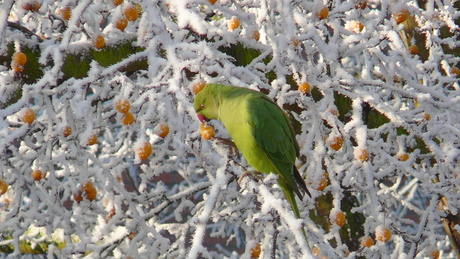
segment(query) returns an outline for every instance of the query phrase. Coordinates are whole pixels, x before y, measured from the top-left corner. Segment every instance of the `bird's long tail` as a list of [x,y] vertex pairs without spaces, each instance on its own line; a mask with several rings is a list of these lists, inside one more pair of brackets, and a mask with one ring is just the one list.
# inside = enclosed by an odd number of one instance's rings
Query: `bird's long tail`
[[[298,219],[301,219],[300,211],[297,204],[295,195],[296,196],[294,192],[283,178],[279,177],[281,178],[278,178],[278,183],[282,189],[284,193],[286,198],[291,205],[293,211],[295,215]],[[302,226],[302,231],[306,241],[307,241],[308,244],[308,239],[304,228]]]

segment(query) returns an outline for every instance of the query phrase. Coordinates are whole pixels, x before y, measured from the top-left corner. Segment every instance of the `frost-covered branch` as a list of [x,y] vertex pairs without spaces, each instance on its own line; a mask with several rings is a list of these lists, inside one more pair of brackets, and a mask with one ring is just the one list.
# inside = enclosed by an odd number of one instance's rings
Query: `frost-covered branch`
[[[58,1],[22,0],[3,1],[0,10],[0,153],[0,251],[14,256],[34,252],[60,257],[85,256],[91,257],[230,258],[270,257],[274,258],[311,257],[422,258],[454,257],[460,247],[458,173],[459,139],[459,1],[386,1],[366,0],[334,1],[200,0],[176,1]],[[313,197],[299,202],[302,219],[295,219],[271,174],[258,182],[250,180],[241,188],[235,179],[251,169],[236,150],[222,144],[231,144],[226,128],[216,120],[200,127],[193,105],[194,95],[207,83],[231,84],[264,92],[290,115],[300,148],[297,165]],[[302,228],[306,230],[308,244],[304,239]]]

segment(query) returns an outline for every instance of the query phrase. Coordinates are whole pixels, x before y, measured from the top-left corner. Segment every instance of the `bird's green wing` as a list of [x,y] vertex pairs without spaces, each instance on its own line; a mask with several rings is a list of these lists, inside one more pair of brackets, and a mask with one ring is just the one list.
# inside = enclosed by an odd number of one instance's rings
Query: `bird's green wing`
[[265,96],[258,96],[249,102],[248,109],[252,117],[250,121],[254,136],[259,146],[264,152],[278,172],[277,172],[292,189],[299,197],[303,197],[298,187],[300,186],[304,191],[308,193],[304,182],[297,170],[295,168],[295,161],[299,151],[299,147],[292,128],[291,128],[289,119],[285,113],[271,100]]
[[276,161],[278,161],[293,164],[298,154],[298,145],[287,115],[271,100],[268,97],[264,96],[263,97],[255,98],[248,106],[249,113],[253,116],[251,122],[253,123],[252,127],[254,131],[254,135],[260,147],[262,147],[268,156]]

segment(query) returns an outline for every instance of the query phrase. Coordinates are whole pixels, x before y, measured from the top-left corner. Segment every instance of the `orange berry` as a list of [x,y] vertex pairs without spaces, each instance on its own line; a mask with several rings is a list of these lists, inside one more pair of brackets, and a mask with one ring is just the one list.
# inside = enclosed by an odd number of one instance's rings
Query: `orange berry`
[[399,161],[407,161],[409,159],[409,155],[407,153],[401,152],[400,154],[399,152],[396,156]]
[[460,69],[456,67],[452,67],[450,71],[451,74],[456,77],[460,74]]
[[318,19],[321,20],[326,19],[328,17],[329,13],[329,9],[325,6],[322,8],[315,14]]
[[30,108],[26,108],[23,112],[21,116],[21,120],[24,122],[30,124],[28,125],[32,124],[36,117],[34,110],[33,110]]
[[71,8],[67,6],[67,7],[62,8],[60,13],[63,20],[69,20],[71,18],[72,12]]
[[34,12],[38,12],[41,7],[41,3],[40,3],[36,1],[34,1],[33,3],[32,1],[32,6],[31,11]]
[[85,198],[90,201],[94,200],[96,198],[97,194],[97,189],[96,189],[91,181],[88,181],[86,184],[78,186],[76,191],[73,196],[75,201],[79,203],[80,202]]
[[251,249],[251,258],[259,258],[259,257],[261,253],[261,244],[259,243],[255,244]]
[[94,47],[98,49],[100,49],[104,47],[105,45],[105,40],[104,36],[100,35],[96,35],[98,36],[94,37],[93,42],[92,42]]
[[374,240],[370,237],[368,236],[366,236],[362,238],[361,241],[361,246],[366,247],[370,247],[374,245],[375,244]]
[[351,25],[353,32],[358,33],[360,33],[362,30],[363,32],[364,26],[361,22],[357,21],[353,21],[351,24]]
[[406,8],[402,9],[393,14],[393,16],[395,20],[398,24],[402,23],[407,20],[407,19],[409,16],[409,12]]
[[427,113],[423,113],[422,116],[424,119],[428,121],[431,120],[431,115]]
[[85,194],[86,192],[86,198],[90,201],[94,200],[95,199],[97,195],[97,191],[95,187],[94,187],[92,182],[90,181],[84,185],[82,189]]
[[123,3],[123,0],[112,0],[112,3],[117,6]]
[[331,223],[334,223],[340,227],[343,227],[346,221],[346,219],[345,215],[342,211],[338,210],[334,210],[331,212],[330,219]]
[[200,81],[196,83],[192,86],[192,93],[196,95],[197,94],[206,86],[206,82],[202,81]]
[[152,145],[148,142],[144,142],[137,150],[137,154],[140,159],[143,160],[147,159],[152,153],[153,149]]
[[168,125],[163,123],[161,124],[159,124],[155,129],[155,134],[162,138],[165,138],[169,133],[170,129]]
[[116,215],[116,211],[115,208],[112,208],[112,209],[108,211],[108,213],[106,217],[106,222],[107,222],[111,219]]
[[328,176],[326,172],[325,171],[317,183],[312,181],[313,180],[309,179],[308,184],[308,185],[316,190],[321,191],[323,191],[328,185]]
[[310,84],[308,82],[305,82],[301,83],[298,87],[299,91],[304,94],[308,94],[310,92],[311,88]]
[[28,11],[31,11],[32,6],[31,3],[25,3],[21,6],[24,10]]
[[328,174],[326,173],[325,172],[321,178],[320,177],[320,182],[317,188],[314,188],[319,191],[323,191],[328,185]]
[[2,179],[0,177],[0,195],[2,195],[6,193],[8,188],[8,184]]
[[[9,208],[9,205],[10,207],[12,201],[11,200],[9,197],[4,197],[0,200],[3,204],[1,205],[3,205],[3,209],[5,209]],[[1,197],[1,193],[0,195]]]
[[31,175],[32,177],[35,181],[39,181],[44,178],[46,174],[42,172],[43,171],[36,169],[38,170],[34,170]]
[[369,154],[368,150],[364,149],[360,149],[356,151],[355,155],[356,159],[357,159],[362,162],[364,162],[368,160],[369,158]]
[[123,11],[125,16],[128,21],[136,21],[138,18],[139,14],[138,10],[132,5],[130,4],[126,6]]
[[232,31],[236,29],[240,26],[240,20],[238,18],[234,17],[232,17],[228,22],[228,28]]
[[339,115],[339,111],[336,109],[334,108],[329,111],[335,116],[338,117]]
[[390,230],[388,228],[381,226],[377,226],[375,230],[375,236],[378,241],[384,242],[388,242],[391,238],[392,234]]
[[27,57],[24,53],[20,52],[15,52],[13,55],[12,60],[19,65],[23,66],[25,65],[27,61]]
[[36,1],[31,1],[33,2],[28,2],[23,4],[22,7],[23,9],[27,11],[36,12],[40,9],[41,5],[40,3]]
[[299,40],[297,38],[293,38],[291,41],[294,46],[297,47],[299,44]]
[[24,69],[24,66],[19,64],[15,62],[13,62],[12,61],[11,66],[14,72],[18,73],[22,73]]
[[92,135],[88,138],[87,143],[88,146],[93,145],[97,143],[98,138],[97,134],[94,134]]
[[434,248],[430,249],[429,253],[429,257],[433,259],[438,259],[440,255],[440,251],[438,249]]
[[80,202],[84,199],[83,198],[81,188],[76,188],[78,189],[74,192],[73,197],[75,201],[79,203]]
[[128,20],[125,18],[122,17],[115,22],[115,27],[121,31],[124,31],[128,24]]
[[320,257],[321,255],[321,249],[319,247],[315,246],[313,247],[312,247],[311,251],[313,255]]
[[215,135],[215,131],[213,126],[206,126],[206,123],[202,123],[200,126],[200,133],[203,139],[208,140],[212,139]]
[[337,151],[340,150],[343,145],[343,141],[341,137],[337,136],[332,139],[331,139],[330,143],[330,147],[335,150]]
[[136,235],[136,232],[131,232],[128,236],[128,237],[131,241]]
[[62,133],[64,137],[67,137],[72,134],[72,128],[69,126],[65,126],[63,129]]
[[253,31],[252,38],[256,40],[257,42],[260,38],[260,32],[258,30],[254,30],[256,31]]
[[216,0],[207,0],[210,2],[208,3],[214,4],[218,1]]
[[365,0],[357,0],[355,3],[355,7],[356,9],[360,9],[362,10],[366,8],[367,6],[367,1]]
[[132,125],[135,121],[135,119],[132,113],[128,112],[126,113],[125,113],[123,117],[121,122],[122,122],[123,125]]
[[130,110],[130,104],[129,100],[125,99],[126,98],[122,98],[120,99],[119,99],[115,102],[116,108],[120,113],[128,113]]
[[410,54],[415,55],[417,55],[419,52],[419,48],[415,45],[410,45],[408,49]]

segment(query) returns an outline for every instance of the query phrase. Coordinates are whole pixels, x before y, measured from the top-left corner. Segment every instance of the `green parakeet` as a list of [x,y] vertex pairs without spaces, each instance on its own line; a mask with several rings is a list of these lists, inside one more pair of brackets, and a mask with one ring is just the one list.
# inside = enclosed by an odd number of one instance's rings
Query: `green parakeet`
[[216,119],[221,121],[228,131],[236,146],[252,167],[260,173],[275,173],[279,175],[278,182],[291,206],[297,218],[300,218],[300,212],[296,203],[295,194],[302,200],[304,192],[311,196],[304,182],[295,165],[295,161],[299,154],[299,147],[289,119],[284,111],[277,106],[270,98],[260,92],[245,88],[215,84],[207,84],[197,95],[194,101],[194,107],[201,122],[207,119]]

